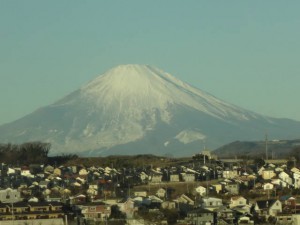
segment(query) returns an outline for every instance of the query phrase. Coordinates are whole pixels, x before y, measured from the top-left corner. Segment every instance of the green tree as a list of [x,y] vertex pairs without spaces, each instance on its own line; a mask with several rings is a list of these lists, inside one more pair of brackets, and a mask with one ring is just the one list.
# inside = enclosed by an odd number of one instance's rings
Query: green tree
[[179,213],[177,209],[163,209],[162,211],[164,215],[167,220],[168,224],[176,224],[176,223],[179,218]]
[[126,214],[122,213],[117,205],[113,205],[112,204],[111,209],[110,219],[126,219]]
[[254,158],[254,164],[258,166],[259,167],[261,167],[265,165],[265,161],[261,158]]

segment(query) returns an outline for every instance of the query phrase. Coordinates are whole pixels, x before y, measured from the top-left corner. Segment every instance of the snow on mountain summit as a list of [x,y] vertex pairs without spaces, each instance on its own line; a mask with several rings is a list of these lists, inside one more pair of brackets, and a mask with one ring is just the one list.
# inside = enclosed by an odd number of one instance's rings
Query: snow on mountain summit
[[150,110],[155,108],[161,111],[167,110],[168,106],[176,104],[180,105],[184,105],[221,119],[232,117],[241,119],[242,120],[247,120],[249,116],[253,117],[255,115],[232,105],[224,102],[206,93],[187,84],[167,73],[153,66],[130,64],[128,65],[121,65],[114,68],[93,80],[81,88],[81,94],[90,101],[92,101],[101,107],[105,105],[109,107],[112,104],[118,103],[120,108],[124,107],[128,108],[133,107],[137,107],[141,110]]

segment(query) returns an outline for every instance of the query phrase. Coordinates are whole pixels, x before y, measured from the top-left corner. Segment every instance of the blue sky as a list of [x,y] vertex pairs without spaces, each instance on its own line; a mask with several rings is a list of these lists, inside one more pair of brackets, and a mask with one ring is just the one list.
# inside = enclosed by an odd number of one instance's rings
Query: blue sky
[[0,8],[0,124],[13,121],[41,107],[52,103],[114,66],[131,63],[155,65],[182,80],[229,102],[250,110],[270,116],[300,120],[300,106],[298,102],[300,78],[300,13],[300,1],[283,1],[276,0],[252,1],[206,1],[194,0],[182,1],[178,0],[152,1],[131,0],[125,1],[77,0],[65,1],[1,0]]

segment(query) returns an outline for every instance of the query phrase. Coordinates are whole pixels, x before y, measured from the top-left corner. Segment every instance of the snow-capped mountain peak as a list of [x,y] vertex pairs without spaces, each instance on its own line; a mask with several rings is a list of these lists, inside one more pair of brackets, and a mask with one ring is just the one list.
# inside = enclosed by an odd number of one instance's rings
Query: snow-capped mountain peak
[[255,114],[250,114],[244,110],[222,101],[181,81],[169,74],[157,68],[146,65],[140,65],[130,64],[128,65],[122,65],[114,68],[93,80],[81,88],[82,95],[94,102],[98,102],[102,106],[104,102],[106,106],[109,105],[113,102],[118,103],[116,102],[122,103],[122,106],[129,107],[137,107],[141,110],[150,110],[154,108],[161,109],[159,111],[166,110],[168,106],[176,104],[191,107],[215,117],[222,119],[231,117],[238,118],[242,120],[247,120],[249,116],[253,117]]
[[115,67],[94,79],[72,93],[53,104],[37,110],[31,114],[11,123],[0,126],[0,142],[46,141],[52,144],[51,154],[69,153],[97,155],[102,154],[130,154],[141,153],[185,155],[199,151],[203,143],[213,148],[238,139],[250,140],[254,138],[258,139],[265,130],[272,131],[276,139],[287,137],[293,137],[300,132],[300,124],[294,121],[286,120],[278,120],[260,115],[223,101],[182,81],[167,73],[153,66],[128,64]]

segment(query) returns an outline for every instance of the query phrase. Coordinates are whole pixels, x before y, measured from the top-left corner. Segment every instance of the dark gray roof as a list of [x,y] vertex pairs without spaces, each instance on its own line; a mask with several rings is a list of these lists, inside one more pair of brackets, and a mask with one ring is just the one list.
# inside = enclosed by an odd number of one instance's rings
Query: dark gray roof
[[271,207],[277,200],[275,199],[270,199],[268,200],[261,200],[256,202],[260,210],[261,209],[266,209]]

